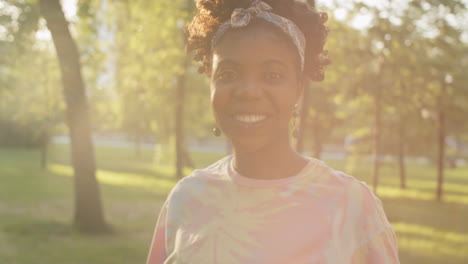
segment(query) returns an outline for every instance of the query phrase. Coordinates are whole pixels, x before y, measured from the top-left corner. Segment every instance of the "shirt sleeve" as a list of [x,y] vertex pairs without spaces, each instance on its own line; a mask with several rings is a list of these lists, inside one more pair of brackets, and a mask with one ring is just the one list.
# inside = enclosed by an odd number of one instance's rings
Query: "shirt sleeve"
[[384,211],[382,202],[365,183],[361,184],[360,198],[358,198],[362,207],[360,217],[358,217],[360,225],[359,232],[360,233],[359,242],[356,248],[354,248],[351,259],[353,264],[394,264],[399,263],[398,256],[398,247],[397,238],[388,220]]
[[356,264],[370,263],[383,264],[399,264],[397,243],[397,239],[395,234],[391,227],[386,228],[386,229],[356,250],[352,257],[351,263]]
[[147,260],[147,264],[163,264],[166,258],[167,258],[165,242],[166,240],[166,229],[167,207],[167,200],[161,208],[156,226],[153,237],[149,253]]

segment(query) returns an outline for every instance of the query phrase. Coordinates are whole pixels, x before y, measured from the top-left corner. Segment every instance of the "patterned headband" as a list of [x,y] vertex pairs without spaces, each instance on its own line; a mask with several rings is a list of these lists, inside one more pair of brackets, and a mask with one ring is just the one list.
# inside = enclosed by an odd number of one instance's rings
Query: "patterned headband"
[[236,8],[231,15],[231,19],[222,24],[216,33],[212,41],[212,48],[216,45],[229,28],[241,28],[246,26],[251,22],[253,18],[257,17],[271,23],[279,28],[287,35],[288,35],[298,50],[301,62],[301,72],[304,67],[305,41],[305,37],[295,23],[290,20],[273,13],[269,12],[273,8],[266,3],[259,0],[253,0],[249,8],[246,9],[242,8]]

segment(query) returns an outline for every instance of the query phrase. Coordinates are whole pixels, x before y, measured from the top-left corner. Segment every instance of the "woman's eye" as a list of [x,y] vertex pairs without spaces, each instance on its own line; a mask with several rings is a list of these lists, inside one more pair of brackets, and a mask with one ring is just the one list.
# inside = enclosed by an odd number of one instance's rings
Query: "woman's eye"
[[265,74],[265,78],[268,80],[277,80],[281,78],[282,77],[280,73],[274,72],[266,72]]
[[234,81],[237,77],[237,73],[233,71],[223,71],[218,74],[218,78],[216,79],[223,81]]

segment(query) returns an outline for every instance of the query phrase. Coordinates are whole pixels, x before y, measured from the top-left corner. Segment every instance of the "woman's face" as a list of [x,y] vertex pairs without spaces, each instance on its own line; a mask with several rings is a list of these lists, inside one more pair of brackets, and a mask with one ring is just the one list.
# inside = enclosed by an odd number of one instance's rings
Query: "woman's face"
[[244,28],[227,31],[214,49],[211,78],[211,102],[217,124],[232,142],[236,151],[245,152],[252,152],[274,144],[289,143],[289,122],[294,110],[294,106],[297,102],[302,91],[302,80],[299,73],[299,57],[294,45],[277,32],[273,25],[266,25],[261,22]]

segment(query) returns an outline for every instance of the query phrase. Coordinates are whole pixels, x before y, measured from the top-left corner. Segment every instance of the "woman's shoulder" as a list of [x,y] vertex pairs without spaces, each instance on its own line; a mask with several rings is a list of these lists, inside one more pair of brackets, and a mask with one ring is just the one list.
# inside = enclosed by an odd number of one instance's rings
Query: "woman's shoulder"
[[323,162],[319,160],[317,171],[321,172],[319,176],[317,177],[316,182],[327,187],[340,197],[340,205],[354,214],[347,216],[349,217],[361,218],[359,221],[363,218],[367,218],[370,221],[379,223],[387,226],[388,222],[383,211],[382,201],[366,183],[351,175],[341,171],[332,168]]
[[371,194],[372,192],[366,183],[351,175],[339,170],[333,168],[323,161],[313,158],[307,158],[313,165],[311,171],[314,175],[311,179],[313,182],[337,189],[342,193],[344,192],[363,193]]
[[186,185],[197,184],[201,182],[211,181],[216,180],[221,180],[225,179],[232,157],[233,156],[227,156],[220,159],[208,166],[202,169],[196,169],[190,174],[180,180],[177,185],[185,186]]
[[358,204],[362,206],[366,209],[375,209],[382,206],[382,202],[365,181],[360,180],[357,178],[344,172],[332,169],[333,171],[332,175],[335,181],[343,187],[344,197],[348,202],[348,204]]
[[209,187],[213,185],[227,184],[227,170],[231,160],[232,156],[227,156],[215,162],[205,168],[201,169],[196,169],[190,174],[179,180],[173,188],[168,197],[169,198],[176,196],[190,196],[197,195],[204,192]]
[[358,247],[387,230],[391,230],[391,225],[385,213],[382,201],[366,183],[353,176],[338,170],[332,169],[324,164],[322,165],[327,167],[326,171],[328,172],[324,178],[328,181],[328,186],[332,186],[336,197],[335,208],[334,226],[340,234],[346,237],[345,241],[354,241],[353,246]]

